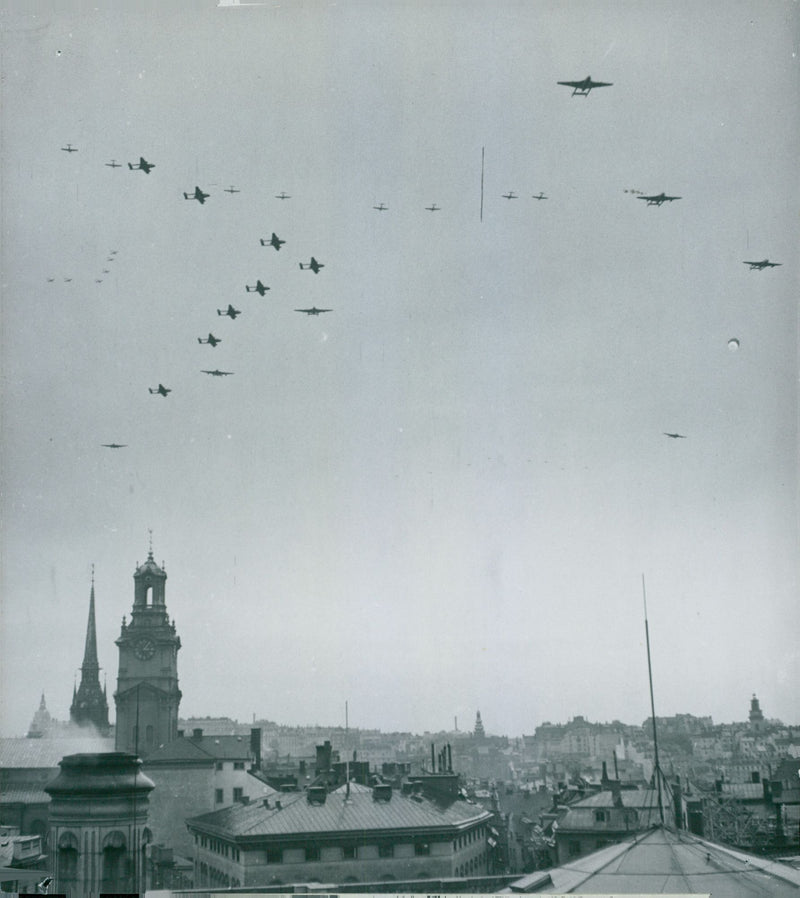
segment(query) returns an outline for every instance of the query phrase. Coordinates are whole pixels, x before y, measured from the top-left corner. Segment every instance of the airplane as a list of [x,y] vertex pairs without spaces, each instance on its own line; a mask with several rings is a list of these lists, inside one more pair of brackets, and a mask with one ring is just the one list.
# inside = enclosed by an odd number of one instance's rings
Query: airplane
[[133,164],[129,162],[128,166],[130,170],[141,170],[148,174],[155,166],[155,164],[149,163],[143,158],[145,157],[140,157],[139,163]]
[[71,281],[74,280],[70,277],[71,278],[64,278],[64,282],[67,283],[73,282]]
[[280,251],[280,246],[284,244],[287,241],[279,239],[273,231],[270,240],[265,240],[264,238],[260,238],[260,242],[262,246],[273,246],[276,250]]
[[425,207],[427,211],[435,212],[436,211],[440,211],[440,207],[438,207],[435,203],[428,207]]
[[102,446],[107,448],[116,449],[123,448],[127,446],[127,444],[120,444],[112,443],[110,444],[101,444]]
[[47,279],[48,284],[54,282],[55,278],[49,277]]
[[213,334],[209,332],[208,337],[204,339],[202,338],[198,338],[198,343],[203,344],[207,344],[213,347],[215,347],[218,343],[222,342],[220,338],[216,338]]
[[326,267],[322,263],[318,263],[316,259],[312,256],[308,264],[299,263],[301,270],[306,270],[311,269],[316,275],[322,267]]
[[69,142],[66,147],[62,147],[61,150],[69,153],[78,152],[77,148],[72,147],[72,146]]
[[662,192],[661,194],[649,196],[641,195],[635,198],[646,201],[647,205],[654,205],[659,206],[666,202],[670,202],[682,198],[679,196],[670,196],[666,195]]
[[285,200],[286,199],[291,198],[291,196],[286,194],[284,193],[286,192],[281,192],[281,194],[275,196],[275,198],[277,198],[281,200]]
[[373,206],[373,210],[374,209],[378,211],[386,211],[389,209],[388,208],[385,204],[381,202],[378,206]]
[[332,309],[319,309],[314,307],[307,309],[295,309],[295,311],[302,312],[308,315],[318,315],[322,313],[332,311]]
[[612,83],[598,82],[592,81],[591,77],[587,76],[583,81],[570,81],[556,82],[561,85],[573,87],[572,96],[579,95],[584,96],[588,96],[590,91],[594,88],[606,86],[612,86]]
[[246,292],[257,292],[260,296],[264,296],[267,291],[270,290],[270,287],[266,286],[258,279],[254,286],[246,285]]
[[537,200],[545,200],[549,198],[541,192],[537,195],[534,195],[531,197]]
[[674,439],[683,438],[687,438],[686,436],[678,433],[670,433],[664,432],[663,436],[664,435],[670,438]]
[[95,283],[99,284],[102,283],[102,279],[95,279]]
[[777,263],[771,262],[767,259],[760,261],[744,261],[743,264],[747,264],[750,266],[750,270],[763,270],[768,267],[778,267],[782,265],[782,263]]
[[229,304],[227,310],[223,310],[217,309],[217,314],[220,316],[227,316],[234,320],[241,312],[240,310],[236,310],[231,304]]
[[216,369],[212,370],[202,369],[202,373],[206,373],[216,377],[228,375],[231,375],[235,372],[223,371]]
[[165,388],[160,382],[157,388],[148,388],[151,394],[159,394],[162,396],[166,397],[169,392],[171,392],[171,388]]
[[108,252],[110,252],[110,255],[116,255],[118,252],[118,250],[114,249]]
[[232,184],[229,188],[225,188],[224,191],[229,193],[232,194],[242,192],[238,189],[236,189]]
[[105,164],[106,167],[110,167],[115,168],[122,167],[122,165],[118,163],[117,164],[115,159],[112,159],[111,162]]
[[505,198],[509,200],[518,198],[518,196],[512,191],[509,192],[509,193],[502,195],[504,199]]
[[183,193],[184,199],[189,200],[197,200],[200,204],[204,204],[206,198],[207,198],[211,195],[204,192],[197,185],[195,188],[194,194],[190,194],[185,192]]

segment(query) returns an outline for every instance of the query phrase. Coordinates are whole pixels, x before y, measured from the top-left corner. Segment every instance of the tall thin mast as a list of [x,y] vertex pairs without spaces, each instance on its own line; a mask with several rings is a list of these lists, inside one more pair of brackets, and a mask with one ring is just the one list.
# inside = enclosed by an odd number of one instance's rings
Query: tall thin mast
[[647,615],[645,581],[644,574],[642,574],[642,578],[645,624],[648,667],[649,686],[650,692],[652,724],[654,745],[655,767],[654,774],[657,786],[658,802],[659,812],[661,824],[664,825],[664,814],[661,789],[661,775],[658,751],[656,720],[654,701],[653,683],[651,661],[648,620]]

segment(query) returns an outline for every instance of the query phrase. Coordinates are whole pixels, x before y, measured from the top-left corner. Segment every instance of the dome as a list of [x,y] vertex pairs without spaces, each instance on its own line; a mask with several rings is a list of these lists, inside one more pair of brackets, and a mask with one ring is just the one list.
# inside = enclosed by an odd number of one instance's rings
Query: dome
[[133,577],[155,576],[163,578],[166,578],[166,572],[154,562],[153,554],[151,549],[148,554],[147,560],[137,568]]

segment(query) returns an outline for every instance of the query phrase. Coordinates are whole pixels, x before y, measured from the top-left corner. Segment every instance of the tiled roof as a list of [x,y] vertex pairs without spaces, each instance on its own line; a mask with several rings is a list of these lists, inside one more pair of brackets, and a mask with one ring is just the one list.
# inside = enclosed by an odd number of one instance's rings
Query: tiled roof
[[249,736],[203,736],[201,737],[180,737],[168,743],[149,755],[146,760],[145,767],[176,762],[197,761],[213,762],[223,760],[248,761],[251,756]]
[[57,769],[62,758],[68,755],[80,753],[114,752],[114,737],[91,737],[25,738],[0,738],[0,767],[21,769],[42,768],[50,768]]
[[[570,863],[522,878],[511,885],[511,891],[544,891],[562,894],[610,894],[618,895],[647,893],[712,894],[717,898],[742,898],[768,895],[772,898],[796,898],[800,889],[800,872],[787,865],[718,845],[687,833],[674,831],[659,826],[641,835],[595,852]],[[533,877],[542,877],[543,872],[549,873],[549,880],[538,889],[532,887]]]
[[285,793],[280,800],[281,809],[277,809],[275,800],[270,800],[268,808],[261,801],[243,805],[236,805],[190,819],[186,823],[191,827],[223,837],[286,836],[369,830],[423,829],[437,827],[464,827],[480,821],[487,821],[493,816],[478,805],[459,800],[443,805],[424,799],[420,801],[394,792],[390,801],[376,801],[370,793],[353,791],[351,787],[350,799],[341,791],[327,794],[324,804],[310,804],[305,793]]

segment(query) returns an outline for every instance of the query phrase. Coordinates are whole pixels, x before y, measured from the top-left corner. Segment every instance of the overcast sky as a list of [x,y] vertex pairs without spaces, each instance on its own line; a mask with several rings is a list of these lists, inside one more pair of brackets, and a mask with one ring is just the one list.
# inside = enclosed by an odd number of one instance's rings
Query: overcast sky
[[[99,660],[113,695],[120,623],[133,601],[133,571],[152,548],[168,572],[167,607],[180,635],[181,714],[342,725],[347,701],[351,726],[420,731],[472,727],[479,708],[488,732],[515,735],[573,716],[640,723],[650,714],[641,576],[646,580],[657,711],[743,721],[755,692],[767,717],[798,723],[798,149],[798,4],[791,2],[345,2],[171,11],[165,2],[144,13],[24,14],[4,6],[2,44],[2,733],[24,734],[43,690],[51,713],[65,720],[83,651],[92,564],[95,568]],[[579,97],[556,82],[587,77],[613,84]],[[632,191],[681,197],[657,208]],[[753,272],[741,262],[766,258],[782,266]],[[182,199],[197,185],[210,194],[204,205]],[[258,242],[274,232],[286,242],[278,252]],[[258,278],[272,289],[263,298],[244,289]],[[142,156],[156,165],[149,174],[127,168]],[[317,274],[298,268],[313,255],[326,266]],[[216,314],[230,303],[243,313],[234,321]],[[315,306],[333,310],[317,317],[294,311]],[[223,341],[215,348],[197,343],[211,332]]]

